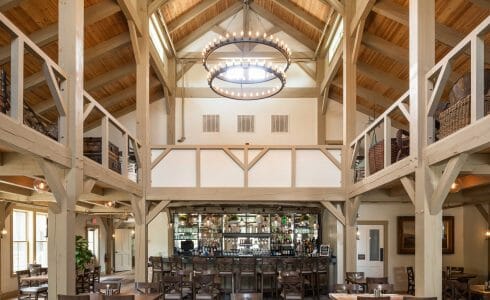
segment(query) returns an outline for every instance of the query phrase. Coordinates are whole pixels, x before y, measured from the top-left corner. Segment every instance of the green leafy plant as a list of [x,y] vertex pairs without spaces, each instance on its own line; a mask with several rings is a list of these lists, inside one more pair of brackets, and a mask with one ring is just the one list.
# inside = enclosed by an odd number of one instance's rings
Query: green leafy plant
[[238,221],[238,216],[236,214],[232,214],[232,216],[231,214],[228,220],[229,221]]
[[77,270],[83,269],[84,268],[86,264],[90,262],[93,256],[92,252],[88,249],[88,241],[84,238],[81,236],[77,235],[76,238],[75,242],[76,242],[75,248],[76,260],[76,266]]

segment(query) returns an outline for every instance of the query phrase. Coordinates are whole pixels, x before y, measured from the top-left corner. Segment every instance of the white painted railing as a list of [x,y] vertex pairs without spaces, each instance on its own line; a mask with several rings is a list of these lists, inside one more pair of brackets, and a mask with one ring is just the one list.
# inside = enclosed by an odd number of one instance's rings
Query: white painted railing
[[[384,151],[383,164],[385,168],[392,164],[391,153],[391,139],[393,135],[392,128],[392,119],[390,115],[397,111],[401,113],[406,120],[410,123],[410,112],[409,107],[410,101],[409,96],[409,92],[407,91],[382,114],[377,118],[361,133],[353,141],[350,146],[350,159],[349,164],[351,169],[353,169],[356,182],[372,174],[372,173],[369,167],[369,150],[372,144],[372,140],[373,134],[378,127],[382,125],[383,127],[383,141]],[[356,162],[364,161],[364,172],[356,166]]]
[[426,74],[428,93],[426,106],[427,116],[427,129],[428,145],[436,142],[435,120],[436,118],[435,114],[449,78],[452,72],[452,65],[455,59],[465,51],[468,45],[470,45],[470,61],[471,83],[470,106],[470,124],[474,123],[478,120],[484,117],[484,80],[485,56],[485,40],[485,35],[490,31],[490,15],[459,43],[442,59]]
[[151,147],[151,168],[152,188],[310,188],[341,188],[341,146],[315,145],[311,146],[245,145],[156,145]]
[[[99,111],[103,115],[101,119],[101,161],[102,166],[109,169],[109,161],[110,125],[112,125],[121,133],[122,139],[122,146],[121,151],[122,155],[121,164],[121,175],[138,183],[140,175],[138,176],[141,164],[140,153],[141,144],[126,128],[86,91],[84,93],[84,98],[87,102],[84,108],[84,122],[94,109]],[[134,155],[134,162],[130,163],[130,156]]]
[[[71,158],[68,150],[66,146],[67,141],[66,137],[67,123],[67,106],[61,91],[67,76],[63,69],[59,66],[4,15],[0,13],[0,27],[12,37],[10,44],[10,67],[11,71],[10,82],[10,109],[7,115],[0,113],[0,139],[4,141],[6,145],[9,145],[21,152],[31,153],[38,156],[47,158],[67,167],[71,166]],[[24,59],[26,51],[41,62],[42,66],[42,72],[38,79],[44,78],[51,94],[59,116],[58,126],[58,135],[55,141],[51,138],[25,125],[24,124],[24,92],[25,88],[24,83],[24,74],[25,64]],[[15,136],[11,134],[15,131]]]

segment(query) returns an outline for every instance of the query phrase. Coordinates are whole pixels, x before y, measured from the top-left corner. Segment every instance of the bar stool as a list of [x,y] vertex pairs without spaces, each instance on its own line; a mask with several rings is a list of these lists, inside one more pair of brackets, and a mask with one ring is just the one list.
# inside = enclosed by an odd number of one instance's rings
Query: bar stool
[[328,294],[328,275],[330,261],[328,257],[320,257],[318,258],[317,259],[317,263],[315,271],[316,275],[316,280],[317,294],[319,297],[322,291],[322,287],[326,288],[326,293]]
[[306,292],[308,286],[308,290],[311,291],[313,298],[315,297],[316,285],[317,285],[315,275],[314,273],[315,269],[315,262],[313,258],[310,257],[300,258],[300,275],[301,275],[304,286],[304,292]]
[[299,272],[301,267],[300,266],[300,260],[299,258],[295,258],[289,257],[290,258],[285,258],[281,260],[281,266],[280,271],[287,272],[291,272],[291,271],[295,272]]
[[[227,292],[231,293],[234,292],[233,289],[233,281],[234,283],[233,276],[234,278],[233,270],[234,266],[233,262],[234,262],[233,258],[225,257],[218,257],[216,260],[217,273],[220,281],[220,293],[223,293],[225,297]],[[229,279],[230,288],[227,288],[227,279]]]
[[[278,293],[277,272],[277,265],[278,259],[274,258],[263,258],[262,263],[260,268],[261,282],[261,293],[267,292],[271,292],[273,300],[277,297]],[[264,283],[267,279],[271,282],[269,288],[265,288]]]
[[192,256],[192,267],[194,274],[201,274],[205,271],[207,271],[209,270],[208,259],[205,257],[194,256],[193,258]]
[[181,257],[177,256],[173,256],[169,258],[170,269],[170,273],[173,275],[174,275],[180,271],[184,270],[183,269],[183,266]]
[[[257,290],[257,273],[256,258],[240,258],[238,264],[238,279],[237,277],[238,285],[238,291],[240,292],[245,291],[249,291],[256,292]],[[243,282],[247,278],[252,278],[253,280],[252,285],[253,283],[253,288],[248,290],[244,290],[243,287]]]

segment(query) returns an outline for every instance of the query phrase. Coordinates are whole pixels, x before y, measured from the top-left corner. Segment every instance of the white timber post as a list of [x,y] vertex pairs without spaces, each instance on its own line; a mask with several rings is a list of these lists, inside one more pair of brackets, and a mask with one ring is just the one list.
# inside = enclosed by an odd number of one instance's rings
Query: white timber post
[[[320,89],[319,91],[317,101],[317,145],[324,145],[326,142],[326,114],[323,113],[323,104],[324,94],[323,96]],[[317,86],[321,87],[322,82],[324,78],[324,73],[325,59],[323,58],[317,60],[316,65],[316,77]],[[328,88],[323,93],[327,93],[326,97],[328,97]]]
[[150,68],[149,43],[149,18],[148,14],[147,1],[137,1],[137,9],[141,24],[141,37],[139,37],[139,53],[134,53],[140,56],[136,65],[136,127],[137,135],[141,143],[140,155],[141,159],[141,180],[144,197],[132,197],[132,206],[135,217],[135,282],[147,282],[147,264],[148,234],[146,220],[146,193],[150,186],[150,160],[149,133],[149,72]]
[[[356,11],[356,1],[352,0],[345,0],[344,17],[343,57],[343,157],[349,157],[350,145],[355,136],[356,122],[356,99],[357,95],[356,76],[356,65],[352,58],[352,54],[354,50],[355,38],[350,36],[351,28],[351,22]],[[349,188],[352,184],[352,171],[348,162],[350,159],[342,159],[342,175],[343,185],[346,191],[346,197],[345,212],[347,220],[353,220],[346,222],[345,229],[345,266],[344,271],[349,272],[356,271],[357,254],[356,225],[356,220],[357,212],[351,202],[347,195]]]
[[[176,85],[176,57],[169,57],[168,62],[168,83],[170,87],[165,89],[165,95],[167,103],[167,145],[174,145],[176,141],[175,131],[176,125],[176,94],[177,90]],[[184,109],[184,99],[181,104],[181,109]],[[182,119],[178,121],[184,126],[185,124]],[[185,117],[182,113],[181,118]]]
[[425,75],[434,64],[435,58],[435,5],[434,0],[410,0],[409,7],[409,34],[410,38],[409,53],[410,68],[409,73],[410,103],[410,152],[414,154],[417,161],[417,166],[415,174],[415,236],[416,240],[415,251],[415,286],[416,296],[434,297],[441,298],[442,286],[442,209],[430,212],[430,202],[434,189],[433,178],[430,168],[423,157],[423,150],[427,145],[427,118],[426,111],[427,83]]
[[59,42],[59,65],[66,73],[68,77],[61,87],[62,94],[68,108],[67,116],[68,120],[67,134],[61,142],[71,148],[72,162],[72,167],[61,174],[60,178],[52,177],[50,185],[57,179],[62,183],[57,189],[61,191],[65,189],[67,193],[54,193],[58,205],[50,204],[48,210],[48,217],[49,221],[48,228],[48,250],[49,278],[48,287],[49,299],[57,299],[57,294],[75,294],[75,288],[76,273],[75,256],[75,205],[79,197],[83,192],[83,95],[84,61],[84,0],[59,0]]

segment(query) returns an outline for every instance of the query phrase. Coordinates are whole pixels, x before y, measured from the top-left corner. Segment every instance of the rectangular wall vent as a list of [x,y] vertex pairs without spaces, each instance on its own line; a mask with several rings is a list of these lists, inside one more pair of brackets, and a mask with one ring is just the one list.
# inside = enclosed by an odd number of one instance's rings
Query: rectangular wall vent
[[219,115],[203,115],[203,132],[219,132],[220,130],[220,124]]
[[274,133],[287,133],[289,130],[289,120],[288,115],[272,115],[271,118],[271,132]]
[[237,132],[254,132],[254,115],[238,115],[237,118]]

